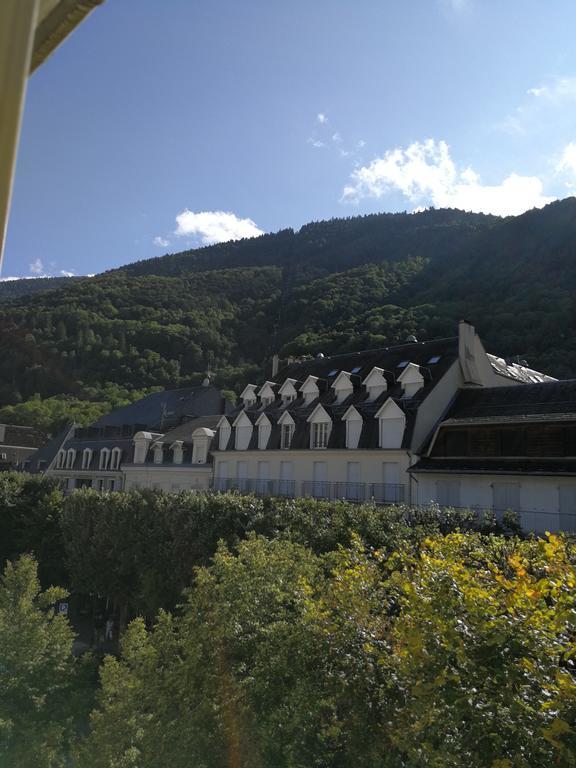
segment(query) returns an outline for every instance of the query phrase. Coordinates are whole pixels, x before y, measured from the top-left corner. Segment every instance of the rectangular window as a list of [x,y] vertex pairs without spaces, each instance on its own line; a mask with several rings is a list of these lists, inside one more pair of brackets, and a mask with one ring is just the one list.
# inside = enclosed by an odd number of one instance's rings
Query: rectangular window
[[328,444],[329,432],[329,422],[318,422],[312,424],[312,448],[326,448]]
[[283,424],[281,428],[281,449],[289,449],[291,445],[294,429],[294,425],[290,424]]
[[293,469],[293,462],[282,461],[280,464],[280,469],[279,492],[280,495],[292,495],[294,492]]
[[438,480],[436,483],[436,500],[440,507],[452,507],[457,508],[461,506],[460,499],[460,481],[456,480]]
[[520,507],[520,485],[517,483],[493,483],[493,507],[495,512],[499,515],[508,510],[519,511]]
[[326,480],[326,462],[313,462],[313,496],[317,498],[329,498],[329,485]]

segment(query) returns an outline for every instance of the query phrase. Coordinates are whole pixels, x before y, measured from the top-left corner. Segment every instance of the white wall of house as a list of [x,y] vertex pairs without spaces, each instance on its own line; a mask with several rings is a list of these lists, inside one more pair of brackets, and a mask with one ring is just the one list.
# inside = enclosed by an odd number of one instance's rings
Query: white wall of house
[[160,465],[148,464],[128,464],[123,466],[125,481],[125,490],[140,488],[152,488],[170,492],[177,492],[185,490],[206,490],[211,487],[212,473],[212,467],[208,465],[196,466],[189,464],[164,464]]
[[[344,486],[347,482],[357,484],[406,485],[406,501],[408,501],[409,485],[408,467],[410,461],[408,452],[404,450],[358,450],[328,449],[284,450],[277,449],[264,451],[214,451],[214,475],[217,482],[227,479],[233,480],[239,477],[250,480],[259,480],[259,465],[264,459],[267,464],[268,479],[272,481],[281,480],[294,481],[293,492],[296,496],[311,494],[311,487],[304,484],[319,483],[342,484],[339,495],[344,496],[346,490]],[[388,501],[402,499],[392,499],[390,491]],[[286,485],[284,493],[290,495]],[[383,489],[379,488],[376,493],[382,493]]]
[[483,511],[493,509],[501,505],[503,499],[511,500],[516,499],[523,528],[541,533],[548,531],[552,532],[561,530],[576,532],[576,477],[562,477],[509,474],[417,473],[413,488],[413,497],[414,503],[425,505],[432,502],[445,503],[448,495],[451,505]]

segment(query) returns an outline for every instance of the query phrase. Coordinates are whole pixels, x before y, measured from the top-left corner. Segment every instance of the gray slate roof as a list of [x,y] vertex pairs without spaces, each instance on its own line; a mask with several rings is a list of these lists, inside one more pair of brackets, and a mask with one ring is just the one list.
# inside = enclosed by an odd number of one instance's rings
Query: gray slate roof
[[[244,411],[254,425],[260,414],[265,413],[272,423],[272,430],[267,449],[280,448],[280,427],[277,422],[281,415],[288,410],[296,425],[295,432],[291,445],[292,449],[308,448],[310,441],[310,425],[306,420],[320,403],[332,419],[332,429],[327,448],[345,448],[346,426],[341,418],[352,404],[359,411],[364,421],[359,448],[378,448],[378,421],[375,415],[384,402],[391,398],[404,410],[406,417],[406,428],[402,447],[406,448],[410,446],[417,409],[437,383],[458,358],[458,337],[425,342],[419,342],[297,362],[282,369],[275,378],[276,392],[287,379],[295,379],[301,386],[309,375],[318,377],[319,397],[312,402],[305,404],[302,397],[285,406],[278,397],[273,404],[265,408],[259,405],[249,408],[237,407],[227,417],[231,425],[240,412]],[[409,362],[418,365],[425,382],[423,388],[410,399],[402,399],[402,387],[397,380],[405,368],[398,365]],[[389,388],[374,401],[368,401],[368,395],[361,383],[375,367],[382,368]],[[336,396],[330,386],[342,370],[350,374],[355,387],[353,394],[341,403],[336,403]],[[225,450],[232,450],[235,443],[235,429],[233,428]],[[248,449],[257,448],[258,435],[254,429]]]

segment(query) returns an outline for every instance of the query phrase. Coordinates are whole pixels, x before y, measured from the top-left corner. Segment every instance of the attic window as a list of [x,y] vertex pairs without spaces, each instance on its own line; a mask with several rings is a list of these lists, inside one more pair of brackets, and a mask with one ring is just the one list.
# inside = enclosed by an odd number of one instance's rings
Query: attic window
[[434,364],[440,361],[440,356],[433,356],[426,362],[429,364]]
[[327,377],[333,377],[337,375],[338,371],[338,369],[335,369],[331,371],[327,374]]
[[396,366],[399,368],[404,368],[408,365],[410,361],[406,360],[401,362]]
[[352,374],[356,374],[361,370],[361,366],[357,366],[353,368],[352,368],[351,372]]

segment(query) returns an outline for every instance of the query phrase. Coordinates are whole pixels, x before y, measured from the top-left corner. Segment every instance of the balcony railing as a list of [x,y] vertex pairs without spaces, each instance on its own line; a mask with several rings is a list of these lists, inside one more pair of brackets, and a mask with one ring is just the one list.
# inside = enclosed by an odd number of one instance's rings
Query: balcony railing
[[221,492],[232,491],[260,496],[284,496],[293,497],[296,495],[295,488],[295,481],[289,480],[274,479],[270,480],[246,478],[215,478],[214,483],[214,490]]
[[393,484],[321,481],[303,481],[302,486],[302,495],[320,499],[337,500],[341,499],[354,502],[369,502],[399,504],[406,500],[406,487],[402,484]]
[[360,483],[317,481],[304,481],[301,485],[301,493],[297,491],[296,481],[275,479],[267,480],[248,478],[215,478],[214,483],[214,490],[220,492],[233,491],[260,496],[281,496],[294,497],[299,495],[321,499],[334,500],[345,500],[353,502],[370,502],[396,504],[404,503],[406,499],[406,486],[399,484]]

